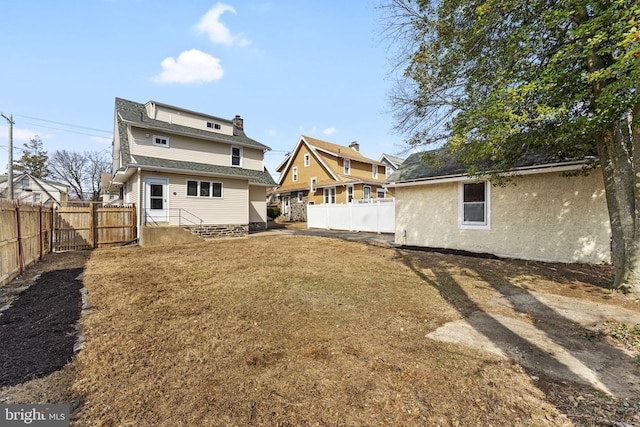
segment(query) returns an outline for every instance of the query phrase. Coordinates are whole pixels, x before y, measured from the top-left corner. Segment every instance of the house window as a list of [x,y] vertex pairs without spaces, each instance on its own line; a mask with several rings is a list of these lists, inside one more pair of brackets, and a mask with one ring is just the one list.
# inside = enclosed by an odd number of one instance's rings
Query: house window
[[371,187],[369,186],[364,186],[363,189],[364,196],[364,200],[368,200],[371,199]]
[[304,166],[306,167],[310,166],[310,154],[305,154],[304,157]]
[[297,167],[293,167],[292,172],[292,180],[293,182],[297,182],[298,178],[298,169]]
[[33,196],[34,203],[41,203],[41,194],[37,193],[34,193]]
[[316,177],[312,177],[310,180],[310,190],[311,192],[315,192],[316,191],[317,179]]
[[489,228],[488,212],[489,188],[486,181],[475,183],[461,183],[459,188],[460,196],[460,223],[463,228]]
[[298,192],[297,197],[298,203],[302,203],[303,201],[303,192]]
[[372,177],[373,179],[377,179],[378,177],[378,166],[376,165],[372,165]]
[[222,198],[222,183],[218,182],[187,180],[187,196],[198,197],[205,197]]
[[22,181],[22,187],[26,189],[30,187],[30,182],[28,178],[24,178]]
[[350,175],[350,160],[346,159],[344,161],[344,174],[346,175]]
[[329,204],[335,204],[336,200],[336,189],[334,188],[325,188],[324,191],[324,203]]
[[162,146],[165,147],[169,147],[169,138],[164,136],[160,136],[154,135],[153,137],[153,141],[154,145]]
[[232,147],[231,150],[231,162],[232,166],[242,166],[241,162],[242,156],[242,149],[238,147]]
[[377,189],[376,192],[376,198],[382,199],[385,198],[386,194],[385,190],[381,189]]
[[347,203],[351,203],[353,201],[354,197],[354,189],[353,185],[348,185],[347,188]]
[[389,166],[386,166],[385,169],[385,175],[387,178],[393,173],[393,169]]
[[221,129],[221,125],[217,123],[209,122],[207,122],[207,128],[212,128],[216,130],[220,130]]

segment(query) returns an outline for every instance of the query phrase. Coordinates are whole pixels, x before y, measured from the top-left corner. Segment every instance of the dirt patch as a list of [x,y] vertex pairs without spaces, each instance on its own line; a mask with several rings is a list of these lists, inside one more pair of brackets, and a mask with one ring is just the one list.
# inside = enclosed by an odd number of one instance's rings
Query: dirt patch
[[83,283],[77,278],[82,272],[82,265],[86,259],[86,255],[81,253],[73,254],[53,254],[48,256],[44,262],[31,266],[25,274],[0,290],[0,372],[0,387],[13,386],[38,378],[45,377],[60,369],[71,360],[77,335],[76,325],[80,315],[81,298],[80,289]]

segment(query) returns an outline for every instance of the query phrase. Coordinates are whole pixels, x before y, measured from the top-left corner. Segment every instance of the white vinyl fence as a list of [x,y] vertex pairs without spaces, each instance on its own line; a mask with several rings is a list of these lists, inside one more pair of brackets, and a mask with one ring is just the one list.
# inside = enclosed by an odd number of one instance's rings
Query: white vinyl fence
[[307,205],[307,224],[308,228],[317,228],[339,230],[358,231],[384,233],[395,233],[395,199],[373,199],[367,203]]

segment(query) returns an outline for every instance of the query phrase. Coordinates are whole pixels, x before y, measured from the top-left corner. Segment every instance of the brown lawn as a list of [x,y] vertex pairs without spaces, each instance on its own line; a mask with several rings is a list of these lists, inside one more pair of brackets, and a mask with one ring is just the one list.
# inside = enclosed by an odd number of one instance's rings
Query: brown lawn
[[249,426],[385,426],[546,426],[573,425],[571,407],[560,396],[590,392],[573,385],[534,380],[521,366],[459,345],[436,342],[424,336],[440,326],[484,307],[495,294],[495,283],[528,286],[538,290],[629,306],[631,302],[602,288],[610,278],[610,269],[482,259],[433,253],[401,251],[368,244],[307,236],[259,236],[172,248],[120,247],[93,251],[83,276],[92,307],[83,320],[87,346],[66,369],[68,396],[79,402],[73,426]]

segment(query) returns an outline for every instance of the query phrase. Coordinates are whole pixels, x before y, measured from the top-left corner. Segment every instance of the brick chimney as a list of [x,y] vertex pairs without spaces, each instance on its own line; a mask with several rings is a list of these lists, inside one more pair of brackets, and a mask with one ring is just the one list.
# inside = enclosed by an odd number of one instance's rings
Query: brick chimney
[[354,149],[354,150],[359,152],[359,143],[357,141],[353,141],[349,146],[350,148]]
[[232,121],[234,128],[239,130],[242,131],[243,131],[243,120],[240,115],[236,115],[234,119]]

